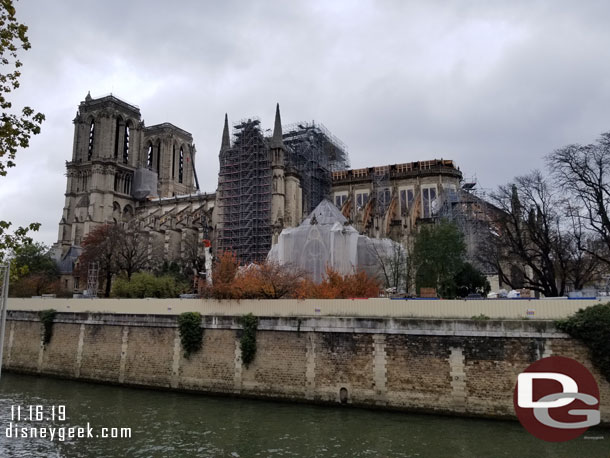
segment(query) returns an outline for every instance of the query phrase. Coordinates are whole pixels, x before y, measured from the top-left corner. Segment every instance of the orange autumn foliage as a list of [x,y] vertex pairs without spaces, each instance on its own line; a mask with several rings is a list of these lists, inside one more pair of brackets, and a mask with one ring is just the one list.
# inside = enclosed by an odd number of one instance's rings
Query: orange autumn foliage
[[277,299],[287,297],[294,297],[295,289],[303,275],[301,269],[293,269],[287,266],[282,266],[277,263],[268,261],[260,264],[252,264],[246,267],[240,267],[236,255],[229,251],[225,251],[218,258],[213,267],[212,274],[212,285],[203,287],[200,293],[203,297],[212,297],[218,299]]
[[300,282],[296,291],[295,297],[302,299],[331,299],[379,297],[379,282],[362,271],[351,274],[342,275],[331,267],[327,267],[325,276],[322,282],[318,284],[307,278]]
[[296,287],[306,274],[302,270],[289,266],[283,266],[276,262],[270,261],[263,263],[250,265],[235,277],[234,288],[237,296],[241,298],[253,298],[270,299],[291,298],[295,296]]
[[323,299],[351,298],[356,297],[377,297],[379,293],[379,283],[362,271],[351,274],[342,275],[331,268],[327,268],[324,280],[319,284],[313,282],[305,272],[292,266],[281,265],[276,262],[269,261],[240,268],[235,254],[231,252],[223,252],[214,264],[212,274],[213,284],[199,292],[203,296],[218,299],[269,299],[292,298],[304,299],[308,298]]
[[203,296],[210,296],[219,299],[235,299],[233,289],[233,284],[239,267],[236,254],[230,251],[224,251],[217,259],[214,264],[212,271],[212,287],[206,287],[206,291],[202,291]]

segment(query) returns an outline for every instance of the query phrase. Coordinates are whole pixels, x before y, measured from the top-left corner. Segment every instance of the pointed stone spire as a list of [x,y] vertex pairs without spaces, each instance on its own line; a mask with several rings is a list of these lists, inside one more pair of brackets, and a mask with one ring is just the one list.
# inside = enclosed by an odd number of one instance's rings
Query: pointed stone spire
[[90,91],[88,91],[88,93],[85,98],[85,102],[86,100],[87,102],[92,100],[92,98],[90,94]]
[[284,148],[283,137],[280,113],[279,102],[276,107],[276,112],[274,129],[272,138],[270,144],[271,148]]
[[223,151],[227,150],[231,148],[229,130],[228,121],[228,117],[226,113],[225,112],[225,116],[224,125],[222,139],[221,147],[221,151]]

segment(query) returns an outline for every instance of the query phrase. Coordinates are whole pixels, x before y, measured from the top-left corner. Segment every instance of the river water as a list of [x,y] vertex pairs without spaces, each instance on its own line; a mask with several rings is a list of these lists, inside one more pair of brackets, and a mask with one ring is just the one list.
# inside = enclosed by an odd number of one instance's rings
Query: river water
[[[0,457],[351,457],[563,457],[610,458],[610,429],[591,429],[582,438],[566,443],[547,443],[530,436],[517,422],[482,420],[376,411],[346,407],[324,407],[127,388],[8,373],[4,372],[0,381]],[[29,435],[34,427],[39,435],[44,428],[48,436],[54,428],[54,438],[13,437],[22,434],[22,426]],[[92,438],[68,438],[69,427],[83,427],[82,435],[92,434]],[[120,428],[131,428],[131,438],[101,438],[102,434],[121,436]]]

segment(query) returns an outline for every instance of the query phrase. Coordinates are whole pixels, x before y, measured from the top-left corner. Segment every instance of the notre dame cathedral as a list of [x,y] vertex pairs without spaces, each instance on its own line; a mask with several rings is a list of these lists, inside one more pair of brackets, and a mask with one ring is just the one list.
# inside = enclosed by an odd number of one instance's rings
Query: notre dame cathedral
[[67,181],[63,213],[59,224],[58,241],[53,247],[53,255],[59,264],[65,289],[79,291],[85,287],[73,273],[84,237],[97,226],[108,223],[126,224],[146,237],[149,256],[160,255],[166,261],[178,261],[184,257],[187,246],[200,245],[202,257],[206,248],[234,251],[243,263],[263,260],[283,229],[296,226],[325,198],[330,199],[361,233],[374,237],[389,237],[405,243],[417,223],[434,218],[442,209],[456,200],[462,175],[450,160],[432,160],[350,170],[347,148],[320,123],[303,123],[282,127],[278,105],[272,134],[267,136],[256,118],[234,124],[231,135],[225,115],[219,155],[220,168],[218,184],[203,183],[204,188],[217,188],[212,192],[201,192],[195,169],[196,148],[190,133],[170,123],[145,126],[139,109],[111,95],[94,99],[88,94],[79,106],[74,122],[73,158],[66,163]]

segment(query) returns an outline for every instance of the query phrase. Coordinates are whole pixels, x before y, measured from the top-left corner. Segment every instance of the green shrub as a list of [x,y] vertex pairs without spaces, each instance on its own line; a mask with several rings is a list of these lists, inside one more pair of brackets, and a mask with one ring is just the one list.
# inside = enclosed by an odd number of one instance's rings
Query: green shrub
[[488,280],[484,274],[470,263],[465,262],[460,270],[455,274],[454,281],[457,289],[458,297],[465,297],[469,294],[480,294],[485,297],[490,292],[491,288]]
[[442,220],[437,224],[431,225],[423,224],[415,236],[411,261],[416,273],[415,277],[416,289],[418,296],[422,287],[435,288],[442,298],[455,298],[457,286],[455,280],[456,274],[462,269],[466,248],[463,235],[457,225],[447,220]]
[[194,312],[186,312],[179,315],[178,320],[181,342],[184,352],[185,358],[189,358],[191,354],[197,351],[201,348],[203,336],[203,328],[201,327],[202,317],[200,313]]
[[605,378],[610,382],[610,303],[605,304],[600,304],[581,309],[567,319],[556,321],[557,328],[573,337],[582,341],[590,350],[593,364],[597,367]]
[[41,321],[43,328],[42,330],[43,334],[43,344],[46,345],[50,342],[52,336],[53,330],[53,325],[55,317],[58,312],[54,309],[46,309],[48,310],[43,310],[39,312],[39,317]]
[[155,298],[168,298],[177,297],[187,289],[187,285],[183,283],[178,282],[175,277],[168,275],[157,277],[150,273],[143,272],[133,274],[130,281],[125,278],[120,277],[114,280],[112,291],[112,296],[122,298],[144,298],[148,297]]
[[255,358],[257,349],[256,344],[256,334],[258,326],[258,318],[249,313],[249,314],[243,316],[238,320],[243,329],[240,341],[240,346],[243,364],[247,367]]
[[482,314],[476,315],[471,317],[472,320],[479,321],[483,321],[490,320],[490,317],[486,315],[481,313]]

